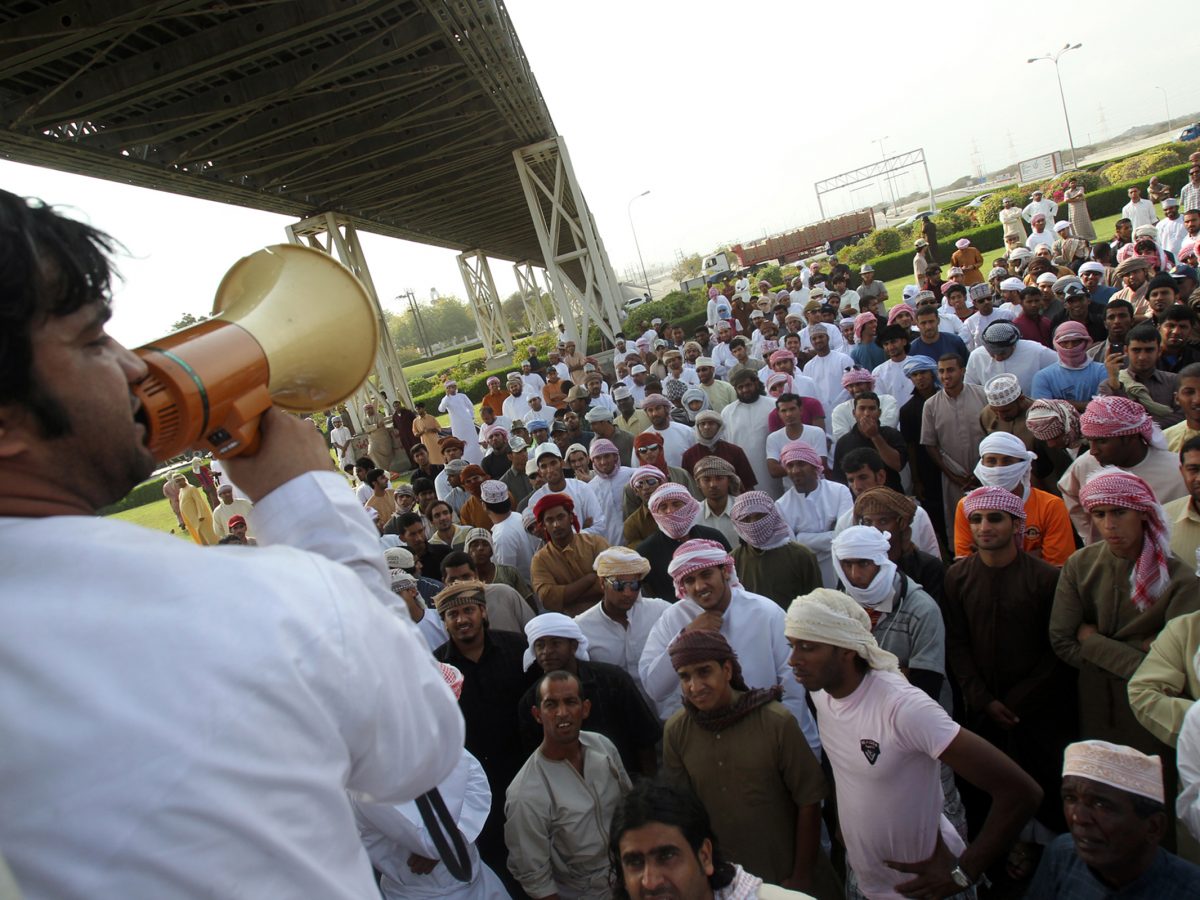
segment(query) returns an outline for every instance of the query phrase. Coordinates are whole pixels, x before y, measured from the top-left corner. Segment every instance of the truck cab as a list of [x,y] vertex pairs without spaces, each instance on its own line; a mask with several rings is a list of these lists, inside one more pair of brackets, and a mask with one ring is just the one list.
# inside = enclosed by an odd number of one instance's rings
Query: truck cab
[[719,276],[731,273],[734,267],[728,253],[722,252],[705,258],[702,267],[702,274],[705,278],[709,278],[713,276]]

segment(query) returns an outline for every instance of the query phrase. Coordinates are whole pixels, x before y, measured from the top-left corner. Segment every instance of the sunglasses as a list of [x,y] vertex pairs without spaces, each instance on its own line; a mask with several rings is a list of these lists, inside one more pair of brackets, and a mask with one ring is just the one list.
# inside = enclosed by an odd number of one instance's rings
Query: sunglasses
[[661,447],[661,445],[655,444],[637,448],[637,452],[640,454],[656,453]]
[[606,579],[608,585],[618,591],[628,590],[635,591],[639,591],[642,583],[641,579],[623,580],[611,577]]

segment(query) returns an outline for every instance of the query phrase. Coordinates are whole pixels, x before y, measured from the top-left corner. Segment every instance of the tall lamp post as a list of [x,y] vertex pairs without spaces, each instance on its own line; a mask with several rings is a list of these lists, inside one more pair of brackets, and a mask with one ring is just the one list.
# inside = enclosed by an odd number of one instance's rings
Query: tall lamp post
[[[895,215],[896,199],[893,183],[887,173],[884,173],[884,179],[887,183],[892,201],[892,211]],[[884,149],[883,142],[890,136],[884,136],[878,139],[872,139],[872,142],[878,144],[881,152],[881,159],[886,160],[886,153]]]
[[1167,131],[1169,132],[1172,130],[1171,119],[1169,108],[1168,96],[1166,90],[1160,86],[1155,86],[1163,95],[1167,121]]
[[1073,141],[1067,108],[1058,65],[1059,59],[1067,52],[1081,47],[1082,43],[1068,44],[1055,53],[1028,59],[1026,63],[1032,63],[1043,60],[1051,61],[1055,67],[1063,110],[1071,152],[1073,169],[1078,169],[1075,146]]
[[652,299],[652,295],[643,260],[632,216],[632,203],[638,199],[647,195],[651,192],[647,190],[632,198],[627,205],[627,212],[639,260],[639,264],[642,272],[643,281],[645,285],[648,298]]

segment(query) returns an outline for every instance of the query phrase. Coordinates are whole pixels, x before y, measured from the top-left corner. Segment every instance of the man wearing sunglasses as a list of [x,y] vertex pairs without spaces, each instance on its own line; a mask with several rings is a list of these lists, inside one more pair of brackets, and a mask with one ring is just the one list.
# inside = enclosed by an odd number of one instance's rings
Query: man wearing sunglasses
[[593,567],[600,580],[603,591],[601,602],[577,616],[575,621],[586,638],[592,660],[619,666],[629,674],[646,697],[638,669],[639,660],[650,632],[659,618],[672,604],[666,600],[642,595],[643,579],[650,571],[650,563],[635,551],[625,546],[613,546],[596,556]]

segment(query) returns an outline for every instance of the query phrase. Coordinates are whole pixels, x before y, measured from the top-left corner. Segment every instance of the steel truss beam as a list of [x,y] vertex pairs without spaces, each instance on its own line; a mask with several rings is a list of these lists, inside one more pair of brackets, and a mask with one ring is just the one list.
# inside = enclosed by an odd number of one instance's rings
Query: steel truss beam
[[512,265],[527,324],[532,335],[553,332],[554,326],[548,319],[542,302],[541,291],[534,269],[536,265],[533,261],[526,260]]
[[884,176],[889,176],[906,169],[919,165],[923,167],[929,193],[930,211],[937,211],[926,158],[922,147],[914,150],[888,157],[876,162],[815,182],[814,187],[822,217],[826,217],[821,195],[836,190]]
[[486,255],[483,250],[477,249],[459,254],[457,260],[487,359],[513,354],[513,345],[511,334],[504,316]]
[[[389,401],[399,399],[408,407],[412,407],[412,397],[397,354],[391,339],[379,300],[354,223],[345,217],[331,212],[325,212],[284,227],[289,241],[294,244],[304,244],[336,257],[354,273],[366,288],[372,301],[379,328],[379,342],[375,349],[374,375],[378,382],[377,387],[369,376],[348,406],[356,427],[360,426],[362,405],[369,400],[381,404],[380,390],[385,392]],[[390,402],[383,408],[386,415],[391,413]]]
[[586,354],[589,326],[596,325],[610,343],[621,326],[618,313],[620,292],[618,283],[573,170],[564,139],[557,137],[514,150],[513,155],[553,289],[560,320],[565,326],[567,335]]

